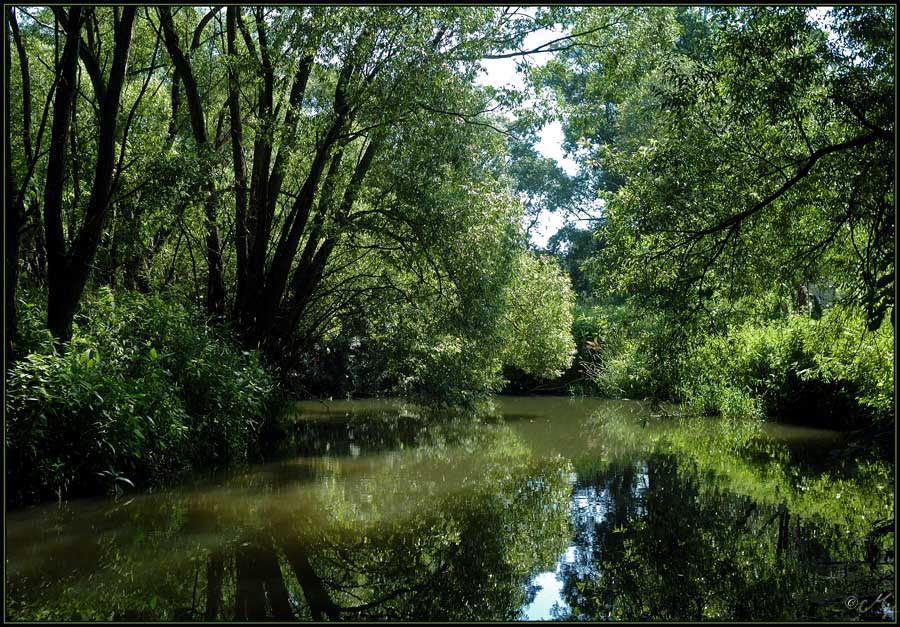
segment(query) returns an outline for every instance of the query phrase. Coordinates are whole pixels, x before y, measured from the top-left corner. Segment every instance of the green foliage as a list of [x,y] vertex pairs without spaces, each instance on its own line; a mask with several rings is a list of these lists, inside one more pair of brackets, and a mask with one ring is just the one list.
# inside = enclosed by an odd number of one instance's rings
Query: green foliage
[[683,339],[683,331],[662,314],[643,314],[631,304],[616,303],[614,298],[603,301],[586,303],[579,306],[573,330],[578,346],[580,366],[584,378],[576,389],[606,397],[619,398],[671,398],[677,381],[678,371],[673,359]]
[[502,381],[499,374],[501,363],[496,354],[492,354],[485,346],[473,339],[445,335],[423,337],[409,346],[409,351],[395,367],[400,373],[396,390],[402,395],[418,396],[449,404],[466,405],[480,399],[498,389]]
[[528,374],[547,379],[560,376],[571,364],[576,350],[571,332],[575,299],[570,280],[561,270],[553,258],[525,252],[517,257],[513,280],[507,288],[504,323],[506,327],[501,348],[501,358],[504,364],[515,367]]
[[448,404],[473,404],[500,390],[504,384],[503,369],[509,366],[539,378],[555,378],[570,366],[575,350],[571,332],[574,297],[569,281],[553,259],[516,249],[506,233],[509,223],[502,219],[480,225],[483,258],[473,258],[460,241],[458,253],[468,266],[464,272],[449,268],[447,278],[428,273],[428,265],[420,271],[398,274],[408,299],[400,302],[383,301],[354,316],[344,317],[338,330],[302,360],[294,374],[304,394],[335,395],[395,395],[421,397]]
[[592,304],[579,306],[573,330],[579,350],[578,359],[585,380],[576,389],[613,398],[651,398],[683,402],[687,413],[733,419],[768,419],[828,428],[853,428],[889,424],[893,416],[893,327],[885,321],[875,332],[868,331],[865,313],[858,308],[828,307],[819,319],[799,314],[754,317],[733,312],[722,318],[731,321],[719,332],[695,326],[691,331],[676,328],[665,314],[645,315],[630,305]]
[[863,312],[829,308],[819,321],[800,314],[763,324],[749,322],[734,328],[724,336],[709,336],[696,341],[683,356],[681,394],[689,411],[701,414],[731,417],[765,417],[788,422],[799,422],[822,427],[850,427],[889,422],[893,416],[893,329],[885,322],[876,332],[868,332]]
[[[202,304],[204,281],[220,272],[230,315],[247,345],[264,347],[305,395],[402,394],[470,404],[501,388],[504,370],[572,382],[572,355],[578,353],[581,391],[636,398],[684,398],[693,411],[730,416],[823,414],[826,422],[886,421],[893,400],[886,348],[894,336],[884,324],[893,307],[893,9],[845,6],[826,13],[827,30],[807,7],[549,7],[529,15],[494,7],[312,7],[238,11],[246,23],[227,50],[223,8],[194,7],[172,15],[193,78],[172,72],[176,47],[163,44],[153,11],[138,14],[124,89],[112,195],[93,265],[91,284],[150,292],[162,286],[192,307]],[[41,331],[42,307],[23,302],[20,361],[9,375],[15,466],[55,490],[96,475],[121,486],[184,465],[213,465],[244,457],[272,383],[257,359],[174,301],[101,292],[83,303],[73,344],[59,351]],[[60,41],[47,26],[57,18],[49,8],[13,9],[30,65],[30,122],[27,126],[22,73],[10,70],[11,179],[23,180],[22,264],[27,300],[58,277],[48,274],[40,200],[48,159],[25,162],[51,94]],[[97,80],[89,56],[110,50],[114,11],[97,8],[85,23],[84,68],[66,142],[61,236],[72,245],[88,204],[97,164]],[[571,32],[545,66],[522,64],[538,105],[525,112],[526,93],[476,83],[482,60],[521,47],[532,28],[553,25]],[[863,335],[857,315],[840,331],[829,312],[820,323],[784,317],[781,288],[815,281],[843,288],[843,299],[860,306],[872,335]],[[547,246],[571,280],[549,259],[527,252],[523,221],[546,210],[585,214],[594,231],[567,226]],[[564,122],[564,149],[581,167],[572,177],[533,147],[552,111]],[[718,340],[701,327],[704,312],[729,331]],[[573,315],[573,286],[582,298],[604,298]],[[83,454],[60,452],[67,440],[86,443]],[[196,134],[198,106],[209,142]],[[200,102],[183,98],[194,81]],[[770,322],[745,322],[758,313]]]
[[[683,400],[691,412],[731,417],[766,417],[826,426],[852,427],[888,421],[892,410],[892,330],[894,234],[893,175],[893,10],[887,7],[854,7],[812,11],[807,7],[624,8],[598,7],[550,11],[587,45],[564,47],[548,64],[527,73],[535,89],[555,100],[561,114],[568,151],[600,200],[591,247],[572,228],[559,232],[551,250],[589,279],[578,283],[580,297],[619,301],[584,314],[575,329],[584,381],[578,389],[605,395]],[[826,309],[822,322],[788,315],[796,288],[813,282],[835,288],[847,316]],[[816,319],[824,313],[817,300],[810,313]]]
[[227,335],[204,324],[192,308],[163,298],[131,294],[116,295],[104,288],[88,297],[71,342],[62,350],[56,346],[43,326],[40,306],[23,306],[22,334],[28,353],[12,366],[7,383],[7,417],[6,446],[10,489],[17,500],[25,501],[59,495],[95,492],[120,477],[134,483],[161,480],[175,471],[244,460],[254,441],[275,384],[255,353],[243,352]]
[[[581,54],[565,53],[542,79],[568,109],[566,127],[568,142],[581,146],[581,164],[594,170],[605,210],[599,232],[607,244],[594,259],[595,290],[633,294],[653,307],[682,314],[701,311],[698,304],[763,294],[780,282],[793,286],[819,278],[844,288],[847,298],[863,306],[873,331],[890,312],[893,304],[893,122],[886,110],[893,101],[893,42],[885,35],[894,15],[888,6],[832,11],[827,17],[836,33],[854,33],[831,38],[806,7],[755,7],[679,11],[671,41],[623,54],[635,70],[621,86],[621,65],[606,61],[607,47]],[[560,77],[582,73],[585,87],[570,93],[557,87]],[[601,115],[594,106],[601,92],[587,89],[592,84],[608,86],[610,101]]]
[[591,230],[578,228],[571,224],[567,224],[558,230],[548,241],[547,250],[560,258],[571,279],[573,288],[578,294],[587,295],[593,293],[593,286],[591,278],[585,268],[592,257],[603,247],[603,243]]
[[572,327],[572,335],[575,343],[576,351],[573,366],[577,373],[576,378],[571,387],[574,392],[585,395],[600,392],[595,384],[599,374],[603,371],[610,353],[610,342],[616,337],[611,333],[610,322],[601,308],[591,304],[577,303],[574,311]]

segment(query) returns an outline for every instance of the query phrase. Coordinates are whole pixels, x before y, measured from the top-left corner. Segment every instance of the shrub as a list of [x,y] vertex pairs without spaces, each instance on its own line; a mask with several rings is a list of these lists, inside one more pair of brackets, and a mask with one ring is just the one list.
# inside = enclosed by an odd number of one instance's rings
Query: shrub
[[733,329],[724,337],[702,337],[683,355],[680,394],[688,410],[699,414],[760,417],[832,428],[860,427],[891,420],[893,416],[893,329],[887,322],[874,332],[867,331],[863,317],[853,310],[830,308],[819,321],[798,314],[763,324],[748,323]]
[[577,362],[589,384],[580,386],[579,390],[615,398],[671,398],[677,380],[677,363],[674,358],[681,341],[679,327],[668,325],[663,315],[638,315],[630,306],[617,304],[583,304],[577,308],[573,331],[578,349]]
[[579,306],[572,330],[578,346],[580,367],[591,383],[581,390],[606,396],[680,401],[688,413],[734,419],[770,419],[829,428],[860,428],[875,424],[888,424],[893,418],[893,328],[888,320],[873,332],[867,330],[863,312],[848,306],[827,308],[819,319],[793,314],[733,323],[724,334],[716,335],[680,329],[660,314],[640,313],[625,305],[594,304]]
[[73,338],[64,350],[57,347],[43,325],[42,306],[22,304],[20,340],[25,356],[10,367],[7,383],[7,452],[9,485],[14,500],[25,502],[56,495],[94,493],[105,488],[160,480],[179,470],[245,460],[275,389],[273,378],[255,353],[243,351],[224,329],[208,327],[193,308],[163,297],[134,294],[114,295],[110,290],[102,289],[85,297],[74,327]]

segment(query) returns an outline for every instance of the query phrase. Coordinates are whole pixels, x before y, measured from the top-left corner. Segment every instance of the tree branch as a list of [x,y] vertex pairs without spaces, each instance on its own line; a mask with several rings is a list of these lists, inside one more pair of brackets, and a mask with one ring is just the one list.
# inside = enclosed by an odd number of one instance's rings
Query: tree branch
[[783,195],[802,179],[809,174],[815,164],[822,158],[833,153],[864,146],[878,139],[884,139],[877,133],[872,133],[867,135],[858,137],[841,143],[828,146],[819,149],[806,158],[804,164],[797,173],[783,184],[775,191],[757,203],[745,210],[726,219],[711,227],[691,232],[691,239],[698,238],[730,228],[762,210]]

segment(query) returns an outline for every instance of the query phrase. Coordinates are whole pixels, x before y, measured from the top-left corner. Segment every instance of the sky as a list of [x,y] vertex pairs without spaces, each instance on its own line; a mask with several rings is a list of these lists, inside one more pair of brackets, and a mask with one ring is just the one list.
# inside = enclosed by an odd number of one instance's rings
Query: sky
[[[525,84],[516,69],[517,58],[505,58],[503,59],[486,59],[481,62],[486,71],[478,76],[475,83],[497,87],[509,86],[519,89],[525,89]],[[543,155],[554,159],[567,174],[572,175],[577,172],[578,166],[575,161],[566,157],[562,148],[563,134],[562,126],[559,121],[553,121],[542,129],[539,134],[540,139],[534,148]],[[537,225],[531,234],[531,244],[537,246],[546,246],[548,239],[564,224],[563,216],[545,211],[541,215]],[[561,33],[545,29],[528,35],[524,42],[524,49],[529,50],[561,36]],[[552,53],[540,53],[527,56],[527,61],[532,65],[542,65],[552,58]]]

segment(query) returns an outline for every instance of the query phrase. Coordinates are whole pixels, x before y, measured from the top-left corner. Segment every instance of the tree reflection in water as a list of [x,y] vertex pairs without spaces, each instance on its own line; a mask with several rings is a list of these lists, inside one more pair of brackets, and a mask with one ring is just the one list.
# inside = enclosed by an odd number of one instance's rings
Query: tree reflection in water
[[844,603],[850,594],[867,604],[893,587],[892,497],[883,468],[829,469],[808,465],[756,430],[713,422],[655,421],[637,405],[561,406],[524,414],[519,400],[504,419],[462,417],[421,419],[390,405],[367,409],[363,415],[325,413],[299,424],[286,459],[180,488],[118,502],[90,501],[13,513],[8,522],[8,601],[12,618],[51,619],[193,620],[511,620],[543,614],[545,618],[643,620],[879,618],[892,615],[893,601],[863,614]]
[[[633,430],[617,416],[611,425],[607,417],[596,416],[594,435],[609,436],[614,429],[620,437],[607,439],[606,456],[616,461],[598,466],[593,459],[579,471],[572,498],[573,542],[559,562],[560,599],[545,617],[569,620],[830,620],[842,618],[892,618],[893,598],[883,605],[875,600],[887,597],[894,585],[892,517],[893,499],[881,477],[859,476],[854,480],[803,469],[799,459],[788,472],[785,448],[762,438],[733,437],[722,423],[689,424],[690,428],[647,432],[645,419]],[[626,452],[640,434],[647,436],[641,460]],[[779,460],[777,464],[753,464],[744,460],[754,457]],[[849,608],[851,595],[860,603]],[[867,604],[872,606],[868,612],[858,611]],[[747,483],[734,483],[737,476]]]
[[[295,459],[250,470],[213,489],[179,491],[136,498],[128,505],[98,506],[59,527],[98,548],[89,559],[79,561],[67,577],[59,577],[48,549],[54,533],[46,528],[42,538],[29,537],[30,548],[14,557],[22,566],[11,589],[20,614],[55,618],[299,620],[380,619],[409,620],[425,616],[433,620],[515,619],[526,599],[525,583],[536,567],[551,565],[570,535],[567,514],[571,469],[566,460],[535,458],[505,424],[478,424],[470,420],[430,424],[427,434],[414,434],[417,442],[400,453],[386,455],[357,431],[357,444],[375,457]],[[49,588],[30,585],[37,580],[51,582]],[[378,442],[392,439],[371,429]],[[335,431],[330,422],[319,435]],[[50,508],[44,520],[59,514]]]

